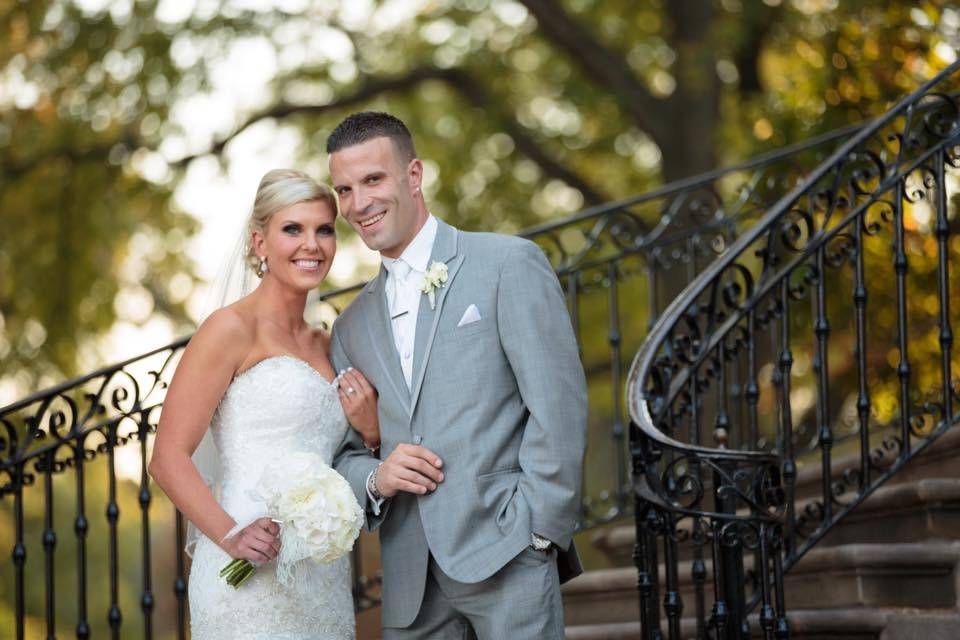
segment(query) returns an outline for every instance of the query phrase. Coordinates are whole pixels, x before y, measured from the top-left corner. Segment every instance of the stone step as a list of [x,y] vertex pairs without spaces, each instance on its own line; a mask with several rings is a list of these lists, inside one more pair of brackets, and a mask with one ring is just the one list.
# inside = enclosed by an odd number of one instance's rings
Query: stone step
[[[931,445],[892,476],[888,484],[899,484],[912,482],[926,478],[941,477],[945,478],[960,477],[960,433],[960,425],[948,430],[936,439]],[[796,495],[800,498],[822,495],[822,472],[819,456],[813,456],[807,461],[800,459],[796,483]],[[831,475],[834,480],[841,480],[845,470],[859,470],[859,452],[851,454],[838,455],[832,460]],[[914,439],[914,447],[920,441]],[[893,459],[885,460],[888,465]]]
[[[813,549],[786,575],[787,610],[804,609],[866,607],[912,607],[920,609],[954,608],[957,603],[956,571],[960,558],[960,542],[929,542],[890,544],[852,544]],[[637,572],[631,567],[586,572],[564,586],[565,618],[569,626],[593,625],[638,620]],[[680,562],[678,587],[686,612],[692,611],[695,600],[690,561]],[[712,606],[712,577],[708,571],[704,592],[706,611]],[[661,587],[659,599],[663,598],[663,572],[661,567]]]
[[[853,543],[915,542],[930,539],[952,540],[960,538],[960,478],[927,478],[904,483],[885,485],[879,488],[854,511],[838,523],[834,528],[817,546],[832,546]],[[635,538],[635,526],[631,524],[603,529],[595,533],[592,539],[593,545],[607,556],[612,564],[619,566],[632,565],[632,555]],[[690,544],[680,547],[680,559],[690,559],[692,551]],[[813,501],[804,501],[797,504],[799,514]]]
[[[858,608],[815,610],[796,610],[788,614],[792,640],[955,640],[960,637],[960,615],[953,611],[924,611],[906,608]],[[599,624],[568,626],[566,632],[566,640],[641,640],[639,621]],[[695,620],[686,617],[681,623],[681,636],[685,640],[694,638],[696,633]],[[754,637],[760,637],[756,616],[751,616],[751,627]]]
[[838,545],[856,542],[874,543],[899,542],[919,542],[925,540],[960,540],[960,478],[928,478],[883,486],[836,525],[819,544]]

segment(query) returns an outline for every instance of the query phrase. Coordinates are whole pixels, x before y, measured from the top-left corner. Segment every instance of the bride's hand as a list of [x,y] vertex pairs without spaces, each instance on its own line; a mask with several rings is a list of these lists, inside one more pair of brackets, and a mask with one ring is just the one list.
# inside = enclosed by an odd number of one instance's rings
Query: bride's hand
[[221,543],[221,547],[234,559],[245,559],[258,564],[268,562],[277,556],[280,550],[279,526],[268,517],[262,517],[249,524],[234,535],[224,539]]
[[377,392],[359,371],[349,367],[339,375],[339,395],[341,403],[351,425],[356,429],[363,439],[365,445],[369,447],[379,446],[380,440],[379,423],[377,409]]

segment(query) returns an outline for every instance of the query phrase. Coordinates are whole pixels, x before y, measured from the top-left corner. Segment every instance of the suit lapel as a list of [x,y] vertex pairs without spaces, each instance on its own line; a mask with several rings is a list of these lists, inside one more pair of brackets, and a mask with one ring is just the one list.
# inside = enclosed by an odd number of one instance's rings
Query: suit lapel
[[454,228],[438,219],[438,229],[428,266],[434,262],[445,262],[448,268],[447,282],[436,292],[435,308],[431,310],[427,295],[421,295],[415,338],[414,363],[409,409],[411,420],[418,401],[427,364],[435,337],[444,302],[462,263],[464,256],[459,252],[459,232]]
[[405,381],[396,347],[393,338],[393,333],[385,296],[386,270],[382,266],[379,275],[366,289],[365,293],[368,297],[367,311],[364,315],[373,348],[380,363],[403,406],[409,408],[410,393]]

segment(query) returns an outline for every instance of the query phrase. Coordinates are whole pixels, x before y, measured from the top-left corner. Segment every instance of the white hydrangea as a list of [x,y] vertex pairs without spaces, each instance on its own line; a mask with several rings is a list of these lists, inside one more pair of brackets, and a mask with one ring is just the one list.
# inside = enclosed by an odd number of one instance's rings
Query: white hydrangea
[[363,512],[346,480],[323,461],[322,457],[314,453],[301,452],[285,457],[266,467],[257,488],[258,497],[264,501],[271,516],[280,522],[281,551],[277,559],[277,579],[284,584],[289,584],[294,577],[293,567],[296,563],[308,558],[320,563],[330,563],[342,557],[351,551],[363,522]]

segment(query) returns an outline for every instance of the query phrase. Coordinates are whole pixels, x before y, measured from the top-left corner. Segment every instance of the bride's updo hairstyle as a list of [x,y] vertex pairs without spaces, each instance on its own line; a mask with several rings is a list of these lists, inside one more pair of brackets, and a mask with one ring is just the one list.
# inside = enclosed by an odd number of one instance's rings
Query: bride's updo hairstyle
[[302,202],[322,201],[329,205],[335,214],[339,214],[339,201],[332,189],[316,181],[301,171],[290,169],[276,169],[268,172],[262,178],[258,187],[252,211],[248,220],[246,238],[246,256],[248,266],[255,271],[258,269],[259,261],[252,244],[252,232],[257,231],[263,234],[273,214],[286,208]]

